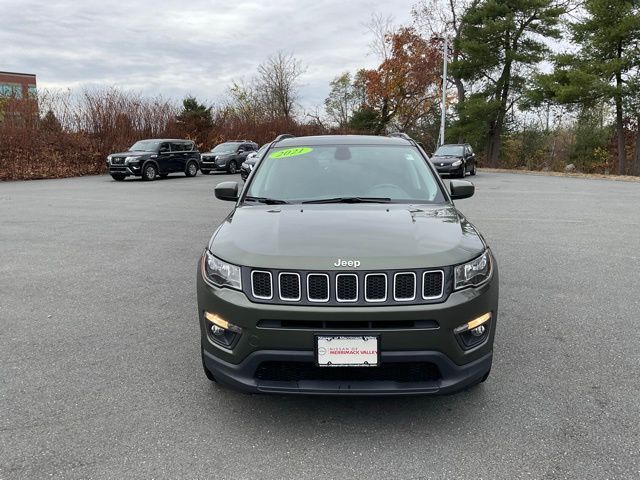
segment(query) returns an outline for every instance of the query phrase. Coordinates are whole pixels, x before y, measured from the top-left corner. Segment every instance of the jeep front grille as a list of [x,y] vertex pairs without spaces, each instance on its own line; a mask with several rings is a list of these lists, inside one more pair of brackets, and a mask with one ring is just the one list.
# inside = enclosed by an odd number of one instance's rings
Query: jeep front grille
[[297,271],[243,268],[243,283],[246,287],[245,292],[251,301],[262,303],[269,303],[311,305],[358,305],[421,304],[438,303],[444,301],[451,290],[452,269],[448,266],[438,270],[428,269],[391,271],[337,272]]

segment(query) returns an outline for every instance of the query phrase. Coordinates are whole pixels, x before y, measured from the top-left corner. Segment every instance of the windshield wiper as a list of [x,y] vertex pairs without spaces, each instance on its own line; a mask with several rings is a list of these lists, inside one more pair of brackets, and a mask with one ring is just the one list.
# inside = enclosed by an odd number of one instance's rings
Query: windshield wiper
[[388,203],[392,200],[390,198],[382,197],[334,197],[336,198],[319,199],[315,200],[311,200],[300,202],[306,204],[312,204],[335,203]]
[[287,204],[290,203],[284,200],[264,197],[258,197],[248,196],[243,200],[248,201],[253,201],[268,204]]

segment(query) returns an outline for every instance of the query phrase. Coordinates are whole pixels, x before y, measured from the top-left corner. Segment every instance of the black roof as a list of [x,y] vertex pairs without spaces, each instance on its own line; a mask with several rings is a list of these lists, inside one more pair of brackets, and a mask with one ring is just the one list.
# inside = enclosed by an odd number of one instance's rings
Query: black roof
[[399,137],[376,136],[370,135],[323,135],[321,136],[309,136],[286,138],[276,143],[277,147],[291,147],[313,145],[319,146],[324,145],[406,145],[412,144],[409,140]]

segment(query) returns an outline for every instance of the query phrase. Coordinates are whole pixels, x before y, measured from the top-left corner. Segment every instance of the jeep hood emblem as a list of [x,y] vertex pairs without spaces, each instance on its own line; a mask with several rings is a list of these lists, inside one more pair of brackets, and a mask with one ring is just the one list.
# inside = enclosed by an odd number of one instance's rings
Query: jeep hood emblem
[[336,262],[333,265],[336,267],[349,267],[358,268],[361,264],[362,263],[358,260],[345,260],[338,258]]

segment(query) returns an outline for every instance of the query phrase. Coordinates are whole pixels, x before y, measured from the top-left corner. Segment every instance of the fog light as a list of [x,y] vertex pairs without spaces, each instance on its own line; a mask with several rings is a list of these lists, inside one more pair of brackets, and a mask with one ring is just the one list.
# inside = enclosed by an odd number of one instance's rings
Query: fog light
[[[470,330],[474,330],[488,322],[491,318],[491,313],[489,312],[481,316],[476,318],[475,319],[456,328],[454,331],[457,335]],[[480,334],[484,333],[484,326]]]
[[231,346],[234,342],[236,338],[242,331],[241,327],[235,325],[223,319],[223,318],[216,314],[208,312],[204,312],[204,319],[211,323],[209,330],[211,334],[209,337],[213,341],[227,347]]
[[484,334],[486,329],[485,329],[484,325],[481,325],[471,330],[470,333],[474,336],[478,337],[483,335]]
[[490,322],[492,318],[492,314],[489,312],[485,314],[457,327],[454,331],[455,336],[462,348],[466,350],[481,345],[488,338]]
[[215,324],[211,326],[211,333],[217,336],[222,335],[225,331],[225,329],[224,329]]

